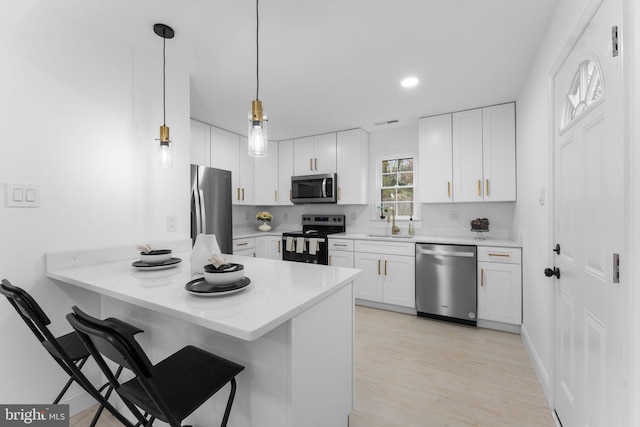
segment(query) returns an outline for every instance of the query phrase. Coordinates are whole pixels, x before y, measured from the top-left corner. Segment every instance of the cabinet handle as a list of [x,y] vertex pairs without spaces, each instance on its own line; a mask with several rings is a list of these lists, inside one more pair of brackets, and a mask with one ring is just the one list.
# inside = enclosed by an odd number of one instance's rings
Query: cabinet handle
[[387,260],[385,260],[384,263],[384,274],[386,277],[387,273]]
[[348,245],[346,244],[342,244],[334,243],[333,246],[338,247],[345,247]]
[[237,199],[239,202],[240,198],[240,188],[237,188]]
[[381,273],[381,260],[378,260],[378,275],[382,274]]
[[317,158],[315,158],[314,161],[315,170],[317,171]]
[[310,169],[312,172],[313,168],[313,160],[314,159],[310,158]]
[[290,188],[290,201],[292,201],[292,191]]
[[342,199],[341,198],[341,187],[338,187],[337,192],[338,200]]
[[491,253],[488,253],[488,256],[503,257],[510,257],[510,254]]
[[485,196],[489,196],[489,181],[490,180],[486,179],[486,183],[485,188],[486,186]]
[[248,242],[244,242],[242,243],[238,243],[237,246],[247,246],[248,244]]
[[281,253],[281,242],[279,239],[278,244],[278,253]]
[[245,190],[246,189],[242,188],[242,201],[246,200],[245,199]]
[[477,183],[477,190],[478,196],[481,196],[481,180],[478,180]]
[[449,199],[451,196],[451,183],[452,182],[448,181],[447,186],[447,192]]
[[484,269],[481,269],[481,286],[484,286]]
[[253,251],[252,255],[255,259],[256,256],[256,253],[254,252]]
[[274,190],[274,202],[277,202],[278,200],[278,194],[277,190]]
[[332,265],[332,257],[330,254],[329,257],[328,264],[331,265]]

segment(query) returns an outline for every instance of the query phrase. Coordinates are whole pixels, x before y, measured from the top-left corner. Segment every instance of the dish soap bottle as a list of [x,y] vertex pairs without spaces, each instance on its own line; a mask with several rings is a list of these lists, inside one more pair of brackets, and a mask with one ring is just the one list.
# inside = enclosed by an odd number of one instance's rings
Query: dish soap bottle
[[412,220],[412,216],[411,216],[409,221],[408,230],[408,235],[412,236],[414,233]]

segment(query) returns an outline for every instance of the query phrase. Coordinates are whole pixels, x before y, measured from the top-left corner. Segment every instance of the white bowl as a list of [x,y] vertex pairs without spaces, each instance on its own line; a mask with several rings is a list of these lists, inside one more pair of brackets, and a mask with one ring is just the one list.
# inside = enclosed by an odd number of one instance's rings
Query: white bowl
[[140,252],[140,261],[150,264],[160,264],[170,260],[172,256],[172,250],[168,249],[163,249],[159,250],[153,250],[149,252]]
[[232,266],[233,268],[230,267],[223,270],[218,270],[211,264],[204,266],[204,277],[206,282],[212,284],[227,284],[235,282],[243,278],[244,276],[244,266],[240,264],[235,264],[231,263],[227,266]]

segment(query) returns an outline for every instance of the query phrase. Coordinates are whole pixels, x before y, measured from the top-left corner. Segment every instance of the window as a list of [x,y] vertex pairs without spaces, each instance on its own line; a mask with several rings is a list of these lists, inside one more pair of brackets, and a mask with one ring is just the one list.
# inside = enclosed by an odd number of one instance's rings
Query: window
[[403,156],[394,158],[382,158],[378,164],[379,170],[379,196],[380,206],[394,209],[398,217],[404,217],[408,218],[414,215],[414,160],[413,156]]
[[603,96],[603,85],[602,74],[598,65],[594,60],[587,59],[581,63],[576,71],[567,95],[566,95],[564,111],[561,120],[561,130],[563,130],[594,106]]

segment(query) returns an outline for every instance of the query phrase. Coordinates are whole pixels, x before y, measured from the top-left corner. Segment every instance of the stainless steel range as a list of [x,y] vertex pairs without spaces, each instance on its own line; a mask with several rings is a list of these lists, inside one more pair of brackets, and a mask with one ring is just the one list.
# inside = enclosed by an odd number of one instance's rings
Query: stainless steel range
[[345,232],[345,215],[322,215],[306,214],[302,216],[302,230],[295,232],[287,232],[282,234],[283,256],[283,260],[328,265],[328,236],[332,234]]

